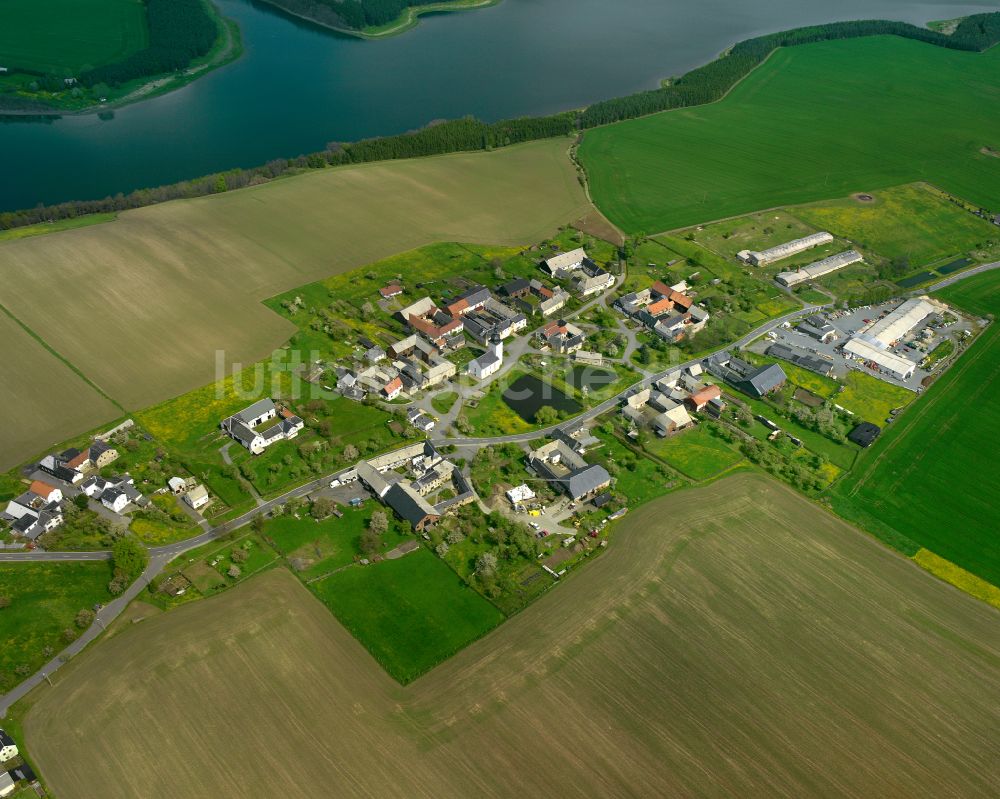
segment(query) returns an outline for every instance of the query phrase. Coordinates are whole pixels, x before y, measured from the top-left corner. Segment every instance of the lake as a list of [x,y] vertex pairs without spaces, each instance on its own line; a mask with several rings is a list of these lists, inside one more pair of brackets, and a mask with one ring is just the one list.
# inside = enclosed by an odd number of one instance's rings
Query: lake
[[509,0],[482,10],[424,17],[416,29],[386,40],[367,41],[336,34],[290,17],[256,0],[216,0],[224,15],[239,22],[245,46],[244,57],[175,92],[115,111],[111,120],[92,114],[42,121],[0,117],[0,150],[3,154],[0,210],[71,199],[87,199],[171,182],[237,166],[249,166],[322,149],[327,142],[394,134],[420,127],[435,119],[475,115],[486,120],[552,113],[658,85],[660,79],[682,73],[709,60],[736,41],[775,30],[833,20],[884,17],[919,23],[997,8],[997,3],[919,2],[905,0],[765,0]]

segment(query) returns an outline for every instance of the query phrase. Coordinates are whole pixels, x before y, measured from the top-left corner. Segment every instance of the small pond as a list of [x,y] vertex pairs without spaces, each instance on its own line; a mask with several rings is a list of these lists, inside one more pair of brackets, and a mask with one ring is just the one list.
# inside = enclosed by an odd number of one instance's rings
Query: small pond
[[575,414],[583,410],[583,406],[578,402],[550,384],[533,375],[521,375],[504,392],[502,396],[504,402],[527,422],[534,423],[537,412],[544,406],[549,406],[568,414]]

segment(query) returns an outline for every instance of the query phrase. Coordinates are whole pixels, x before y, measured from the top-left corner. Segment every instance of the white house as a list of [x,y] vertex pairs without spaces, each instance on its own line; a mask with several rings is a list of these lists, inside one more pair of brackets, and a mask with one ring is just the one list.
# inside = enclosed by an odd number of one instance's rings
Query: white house
[[105,490],[101,496],[101,503],[110,510],[116,513],[121,513],[129,503],[129,498],[121,488],[115,487]]
[[270,425],[264,424],[277,418],[278,414],[277,408],[271,399],[262,399],[236,414],[223,420],[220,424],[221,429],[255,455],[259,455],[269,446],[279,441],[294,438],[304,426],[303,420],[289,411],[283,411],[281,419]]
[[189,506],[196,510],[208,504],[210,500],[209,494],[204,485],[197,485],[186,493],[183,499]]
[[567,277],[577,270],[581,268],[587,256],[586,252],[582,247],[569,252],[565,252],[549,258],[544,261],[546,268],[551,275],[556,278]]
[[0,728],[0,762],[5,762],[19,755],[19,751],[12,737]]
[[176,495],[181,495],[186,491],[187,485],[186,481],[180,477],[174,476],[168,479],[168,486],[172,493]]
[[0,797],[5,797],[10,795],[16,789],[16,784],[13,778],[9,772],[0,772]]
[[468,373],[477,380],[483,380],[498,372],[502,365],[503,359],[503,344],[501,339],[494,337],[484,354],[470,362],[468,366]]
[[507,490],[506,495],[509,501],[514,505],[516,505],[535,498],[536,494],[532,489],[525,484]]

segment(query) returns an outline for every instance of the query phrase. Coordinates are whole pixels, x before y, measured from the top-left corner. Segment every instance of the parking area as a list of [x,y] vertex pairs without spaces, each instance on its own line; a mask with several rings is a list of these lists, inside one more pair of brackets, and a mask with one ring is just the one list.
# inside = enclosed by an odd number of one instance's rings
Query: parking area
[[824,315],[825,321],[836,330],[836,338],[826,342],[797,329],[794,324],[787,324],[777,329],[750,348],[763,354],[772,344],[780,343],[798,350],[832,359],[833,376],[842,380],[851,369],[867,373],[887,382],[917,392],[921,391],[930,372],[919,365],[943,341],[956,338],[973,328],[975,323],[957,313],[933,314],[910,330],[886,352],[907,360],[914,365],[912,376],[903,379],[871,362],[843,352],[842,347],[853,336],[864,334],[878,322],[900,306],[899,300],[878,305],[862,307],[845,311],[834,311]]

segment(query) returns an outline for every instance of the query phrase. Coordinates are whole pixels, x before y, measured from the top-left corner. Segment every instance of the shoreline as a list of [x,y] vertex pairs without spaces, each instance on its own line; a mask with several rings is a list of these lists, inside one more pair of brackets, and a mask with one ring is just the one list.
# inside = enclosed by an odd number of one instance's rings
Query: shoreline
[[180,72],[154,75],[124,95],[106,103],[65,110],[57,107],[38,109],[5,109],[0,106],[0,119],[7,117],[34,117],[50,119],[72,116],[98,115],[171,92],[184,87],[195,80],[240,58],[244,51],[241,31],[236,21],[224,16],[212,0],[205,0],[219,22],[219,34],[211,51],[200,59],[196,59]]
[[421,16],[433,14],[444,14],[483,9],[499,4],[503,0],[479,0],[475,2],[463,2],[463,0],[441,0],[407,8],[393,23],[381,30],[361,30],[349,28],[322,21],[302,13],[291,10],[282,5],[279,0],[261,0],[261,2],[291,17],[302,20],[326,30],[364,40],[374,41],[389,38],[411,30],[418,25]]

